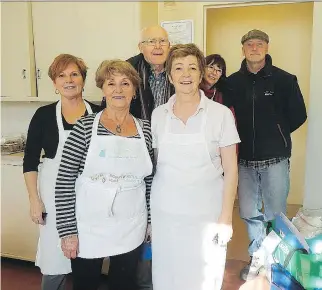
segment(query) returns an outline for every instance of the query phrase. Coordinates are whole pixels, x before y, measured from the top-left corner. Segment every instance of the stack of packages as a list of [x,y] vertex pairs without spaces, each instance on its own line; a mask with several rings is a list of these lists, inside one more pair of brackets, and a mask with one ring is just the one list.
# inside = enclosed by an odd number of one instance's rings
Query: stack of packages
[[295,218],[291,221],[282,213],[276,215],[274,220],[268,223],[268,235],[264,240],[260,249],[254,254],[250,270],[248,275],[248,279],[252,279],[260,273],[266,276],[271,285],[271,290],[301,290],[305,289],[310,290],[315,290],[322,289],[322,210],[308,210],[300,209]]

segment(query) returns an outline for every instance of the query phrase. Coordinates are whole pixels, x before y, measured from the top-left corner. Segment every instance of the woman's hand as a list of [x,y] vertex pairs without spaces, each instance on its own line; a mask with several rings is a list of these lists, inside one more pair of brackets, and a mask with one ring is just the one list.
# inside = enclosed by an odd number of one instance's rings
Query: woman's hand
[[227,218],[220,216],[216,225],[215,229],[214,242],[219,245],[222,246],[227,245],[227,243],[231,240],[233,232],[232,223],[232,218]]
[[147,227],[145,238],[144,242],[151,242],[152,240],[152,228],[151,224],[148,224]]
[[64,254],[67,258],[72,259],[76,258],[78,253],[78,236],[76,235],[71,236],[65,237],[61,239],[61,247]]
[[45,212],[45,208],[43,202],[39,197],[37,194],[37,196],[30,199],[30,216],[32,220],[35,224],[39,224],[44,225],[45,223],[42,217],[42,213]]

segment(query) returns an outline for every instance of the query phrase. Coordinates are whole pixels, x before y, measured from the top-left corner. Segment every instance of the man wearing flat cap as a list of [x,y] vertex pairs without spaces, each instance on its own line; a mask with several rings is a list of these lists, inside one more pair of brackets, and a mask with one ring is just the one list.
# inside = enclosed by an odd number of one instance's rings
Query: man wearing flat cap
[[[243,54],[245,58],[242,62],[240,70],[232,74],[227,81],[229,89],[227,97],[229,102],[235,109],[237,125],[241,141],[239,148],[239,180],[238,189],[240,216],[246,222],[250,243],[248,250],[251,259],[254,252],[259,249],[265,236],[265,221],[273,219],[275,213],[286,212],[286,202],[289,191],[290,180],[289,171],[289,159],[291,155],[291,134],[305,122],[307,117],[305,104],[295,75],[291,74],[272,65],[272,58],[268,53],[269,37],[265,32],[254,29],[245,34],[241,40]],[[246,280],[249,270],[251,261],[240,273],[241,278]]]

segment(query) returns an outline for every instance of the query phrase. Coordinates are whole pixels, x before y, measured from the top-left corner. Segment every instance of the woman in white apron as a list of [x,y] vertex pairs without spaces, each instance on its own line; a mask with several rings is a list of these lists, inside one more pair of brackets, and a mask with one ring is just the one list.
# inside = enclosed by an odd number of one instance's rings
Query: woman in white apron
[[166,70],[176,92],[165,105],[159,107],[152,113],[152,124],[153,146],[156,150],[156,157],[157,163],[151,191],[152,245],[153,264],[152,268],[153,290],[220,290],[222,285],[226,256],[226,246],[232,235],[232,213],[237,185],[237,171],[236,144],[240,141],[235,125],[234,118],[230,110],[224,106],[208,99],[198,88],[205,69],[205,63],[203,53],[193,44],[177,45],[171,48],[168,56]]
[[144,240],[147,230],[149,199],[151,180],[153,152],[149,122],[134,118],[129,112],[130,104],[140,81],[139,75],[128,62],[117,60],[112,61],[104,61],[99,67],[96,73],[96,81],[97,87],[101,88],[107,101],[107,106],[101,113],[83,118],[75,125],[65,144],[57,178],[56,189],[56,222],[64,255],[72,260],[73,290],[95,290],[99,287],[102,262],[105,257],[110,257],[110,263],[108,276],[109,290],[136,290],[136,272],[140,251],[140,246]]
[[[100,108],[83,100],[82,95],[87,70],[86,66],[82,60],[74,56],[66,54],[63,54],[56,57],[49,69],[49,75],[53,82],[56,89],[56,94],[60,94],[61,98],[58,102],[48,105],[42,107],[37,110],[30,123],[25,151],[23,168],[25,180],[29,195],[30,203],[30,212],[33,223],[39,224],[40,232],[36,260],[36,265],[40,267],[42,275],[42,290],[60,290],[65,288],[65,275],[71,272],[70,260],[65,257],[59,246],[59,239],[56,227],[55,196],[55,186],[62,150],[66,139],[74,124],[81,116],[98,112]],[[44,150],[44,158],[38,175],[38,166],[40,162],[40,155],[42,150]]]

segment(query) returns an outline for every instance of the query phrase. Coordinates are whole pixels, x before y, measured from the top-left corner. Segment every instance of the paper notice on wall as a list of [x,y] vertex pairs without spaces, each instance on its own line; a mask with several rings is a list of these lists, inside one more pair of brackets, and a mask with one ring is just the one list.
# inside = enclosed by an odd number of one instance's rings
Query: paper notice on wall
[[169,38],[171,45],[193,43],[193,20],[179,20],[177,21],[165,21],[161,22],[161,26],[168,32]]

